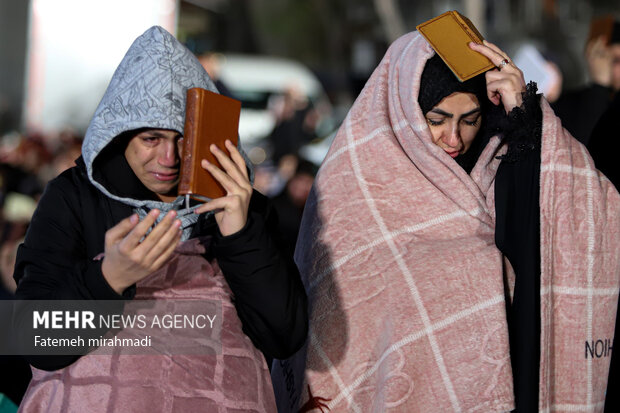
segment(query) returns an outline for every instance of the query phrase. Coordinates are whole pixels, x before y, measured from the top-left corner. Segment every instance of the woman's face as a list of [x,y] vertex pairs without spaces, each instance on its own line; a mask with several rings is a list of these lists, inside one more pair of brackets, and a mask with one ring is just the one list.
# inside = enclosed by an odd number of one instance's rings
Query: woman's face
[[470,147],[480,129],[481,121],[481,115],[480,106],[477,97],[473,94],[469,93],[455,92],[443,99],[425,115],[432,137],[434,143],[441,148],[453,158],[466,152]]

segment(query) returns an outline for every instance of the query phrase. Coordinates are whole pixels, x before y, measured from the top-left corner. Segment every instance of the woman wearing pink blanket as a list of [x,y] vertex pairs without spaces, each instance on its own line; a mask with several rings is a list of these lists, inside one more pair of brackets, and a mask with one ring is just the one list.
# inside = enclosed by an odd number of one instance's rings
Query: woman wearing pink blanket
[[290,359],[275,362],[272,371],[279,411],[390,411],[407,412],[454,411],[603,411],[614,333],[620,274],[620,197],[610,181],[596,170],[586,149],[565,131],[534,83],[526,86],[522,73],[504,52],[491,43],[469,46],[489,58],[496,68],[465,82],[459,82],[422,36],[414,31],[393,43],[352,107],[320,169],[305,211],[295,256],[309,299],[311,311],[310,331],[306,347]]

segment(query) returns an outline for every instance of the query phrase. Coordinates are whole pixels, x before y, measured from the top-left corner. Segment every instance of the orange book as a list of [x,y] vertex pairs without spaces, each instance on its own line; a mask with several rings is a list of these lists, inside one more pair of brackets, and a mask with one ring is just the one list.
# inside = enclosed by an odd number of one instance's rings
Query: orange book
[[469,48],[468,42],[482,43],[484,39],[470,20],[456,11],[449,11],[416,26],[416,28],[425,38],[461,82],[471,78],[495,67],[489,59]]
[[205,159],[223,169],[215,157],[210,151],[210,145],[215,144],[226,153],[228,153],[224,143],[227,138],[237,145],[238,139],[238,128],[241,105],[240,101],[200,88],[191,88],[187,92],[185,124],[181,155],[180,181],[178,187],[178,195],[187,195],[195,199],[206,201],[224,196],[226,192],[210,173],[203,169],[200,160]]

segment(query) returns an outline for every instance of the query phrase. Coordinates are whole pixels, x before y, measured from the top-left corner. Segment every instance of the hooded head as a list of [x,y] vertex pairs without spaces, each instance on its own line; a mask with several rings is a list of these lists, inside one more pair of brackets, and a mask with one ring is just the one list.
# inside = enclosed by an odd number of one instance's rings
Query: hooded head
[[216,88],[201,64],[192,53],[163,28],[154,26],[135,40],[118,66],[85,134],[82,153],[88,176],[91,182],[106,195],[134,207],[140,207],[153,200],[153,193],[146,188],[133,172],[124,155],[129,139],[142,129],[164,129],[182,134],[184,129],[186,92],[188,88],[198,87],[217,92]]

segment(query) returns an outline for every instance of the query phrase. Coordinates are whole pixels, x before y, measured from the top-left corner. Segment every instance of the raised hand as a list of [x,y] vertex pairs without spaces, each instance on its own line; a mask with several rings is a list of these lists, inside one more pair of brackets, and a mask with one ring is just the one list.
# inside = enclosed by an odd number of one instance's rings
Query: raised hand
[[157,224],[147,236],[148,229],[152,227],[161,212],[156,209],[150,211],[141,222],[136,213],[120,222],[105,233],[105,254],[102,264],[102,273],[107,282],[119,295],[128,287],[141,280],[153,272],[161,268],[171,255],[181,239],[181,222],[175,218],[177,213],[171,210],[158,225]]
[[211,174],[226,190],[227,195],[207,202],[196,209],[196,213],[203,213],[209,211],[214,211],[217,224],[222,235],[231,235],[242,229],[246,225],[250,200],[252,193],[252,186],[249,180],[246,164],[236,147],[230,140],[226,140],[225,145],[229,153],[230,157],[215,145],[211,145],[210,150],[222,166],[224,171],[205,159],[201,160],[201,166]]
[[471,49],[480,53],[487,57],[498,69],[485,72],[485,76],[487,85],[487,95],[490,101],[496,105],[502,104],[508,114],[513,108],[522,104],[522,93],[526,90],[526,85],[523,74],[520,70],[499,47],[485,40],[482,45],[472,42],[468,43]]

